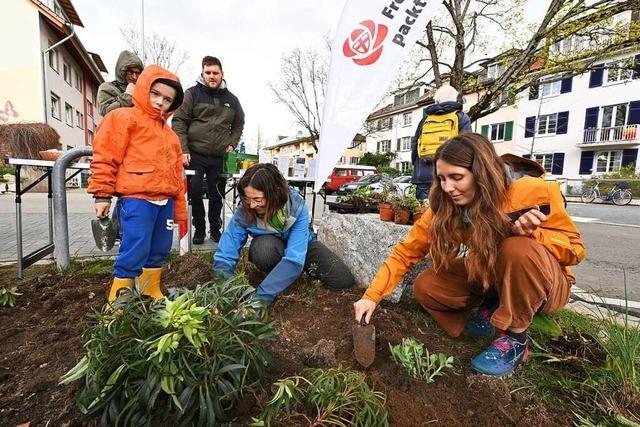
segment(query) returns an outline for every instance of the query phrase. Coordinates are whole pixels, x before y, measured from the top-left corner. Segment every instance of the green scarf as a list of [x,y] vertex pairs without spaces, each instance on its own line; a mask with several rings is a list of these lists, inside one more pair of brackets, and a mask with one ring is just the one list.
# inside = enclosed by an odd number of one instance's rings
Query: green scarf
[[285,204],[283,208],[275,212],[269,220],[269,225],[276,230],[280,232],[284,231],[288,214],[287,204]]

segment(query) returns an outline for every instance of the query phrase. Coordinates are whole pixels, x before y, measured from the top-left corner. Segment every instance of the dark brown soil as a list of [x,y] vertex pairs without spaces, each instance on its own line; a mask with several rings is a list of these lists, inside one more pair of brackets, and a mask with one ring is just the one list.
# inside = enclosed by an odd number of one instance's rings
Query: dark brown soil
[[[300,372],[304,367],[331,367],[340,365],[365,372],[373,386],[386,394],[390,423],[394,426],[440,425],[445,426],[536,425],[571,425],[571,414],[553,412],[541,403],[511,392],[511,382],[471,374],[469,367],[470,358],[487,345],[487,341],[468,338],[450,339],[425,314],[403,302],[399,305],[381,304],[374,317],[377,336],[377,355],[374,364],[367,369],[361,369],[352,357],[352,303],[359,298],[361,291],[331,292],[300,279],[272,306],[271,312],[278,325],[277,339],[267,345],[277,361],[269,374],[268,382]],[[110,280],[110,273],[75,273],[69,276],[61,276],[44,267],[34,267],[43,270],[35,278],[21,285],[16,308],[0,307],[0,426],[13,426],[29,421],[31,426],[77,426],[91,424],[75,407],[74,398],[81,382],[66,386],[58,385],[58,379],[80,359],[83,351],[80,336],[87,313],[102,307]],[[414,337],[424,342],[431,352],[442,352],[455,357],[455,370],[429,384],[409,378],[391,359],[388,344],[398,344],[403,337]],[[166,266],[163,283],[190,287],[210,279],[210,265],[200,256],[190,255],[173,261]],[[239,405],[237,418],[233,425],[247,425],[251,417],[259,414],[261,404],[269,398],[269,385],[265,389],[246,396]],[[0,284],[11,283],[13,272],[0,268]],[[261,275],[249,269],[247,276],[253,284],[261,279]]]

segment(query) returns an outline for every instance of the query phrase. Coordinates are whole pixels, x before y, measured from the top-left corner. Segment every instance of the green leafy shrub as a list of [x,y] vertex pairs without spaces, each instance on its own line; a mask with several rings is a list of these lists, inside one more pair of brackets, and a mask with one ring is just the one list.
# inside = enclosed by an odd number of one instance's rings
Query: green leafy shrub
[[274,327],[267,317],[266,305],[254,297],[254,290],[242,275],[199,286],[194,290],[178,290],[172,299],[153,301],[134,292],[123,294],[107,312],[94,313],[95,320],[83,335],[87,352],[77,365],[61,378],[63,385],[84,377],[84,385],[76,399],[81,412],[90,415],[100,415],[102,425],[154,425],[167,420],[173,425],[212,425],[226,419],[240,397],[244,388],[256,385],[250,382],[262,377],[271,359],[260,343],[275,336]]
[[[272,398],[265,406],[259,419],[254,419],[253,426],[268,426],[276,420],[290,425],[295,424],[294,420],[303,420],[310,425],[317,426],[322,425],[368,427],[388,426],[387,413],[385,408],[386,398],[383,393],[372,390],[366,382],[364,374],[356,371],[334,368],[330,369],[310,369],[303,371],[302,376],[292,376],[280,380],[273,385],[274,393]],[[305,413],[313,413],[315,418],[311,418]]]
[[[623,188],[629,188],[634,195],[640,195],[640,177],[635,170],[635,164],[629,164],[615,172],[604,174],[597,179],[601,181],[599,188],[601,194],[607,194],[616,185]],[[586,180],[582,187],[583,191],[589,188],[593,188],[596,184],[596,180]],[[605,181],[608,180],[619,180],[621,179],[630,180],[626,182],[622,181]]]
[[347,203],[352,205],[356,207],[363,208],[369,205],[378,203],[374,201],[374,195],[371,189],[367,187],[361,187],[350,193],[339,197],[338,201],[342,203]]
[[17,296],[22,295],[17,292],[17,287],[4,287],[0,288],[0,306],[8,306],[13,307],[15,304]]
[[428,383],[433,383],[436,377],[444,375],[443,369],[451,369],[453,366],[454,358],[441,353],[435,354],[430,354],[423,344],[410,337],[409,339],[403,339],[401,344],[393,346],[389,344],[391,354],[395,362],[403,366],[412,377],[424,380]]
[[401,175],[402,173],[399,169],[392,167],[387,166],[377,167],[377,172],[380,173],[385,173],[393,177],[396,177]]

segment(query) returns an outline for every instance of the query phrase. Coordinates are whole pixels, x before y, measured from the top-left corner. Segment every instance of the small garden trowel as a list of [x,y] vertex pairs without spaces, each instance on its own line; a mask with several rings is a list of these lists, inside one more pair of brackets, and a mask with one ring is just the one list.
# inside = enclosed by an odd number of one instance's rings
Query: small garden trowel
[[374,361],[375,357],[375,325],[365,323],[365,315],[364,313],[359,323],[353,326],[353,334],[354,352],[355,358],[359,364],[366,368],[370,366]]
[[92,232],[96,245],[101,251],[106,252],[113,248],[118,233],[117,227],[117,223],[113,221],[110,218],[106,217],[101,219],[95,219],[91,221]]

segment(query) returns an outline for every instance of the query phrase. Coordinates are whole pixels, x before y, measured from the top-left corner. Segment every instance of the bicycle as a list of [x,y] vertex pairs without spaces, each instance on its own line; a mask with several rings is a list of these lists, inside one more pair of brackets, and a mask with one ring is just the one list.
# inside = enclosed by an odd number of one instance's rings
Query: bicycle
[[629,204],[633,197],[631,191],[628,189],[620,188],[616,185],[606,194],[602,195],[598,187],[601,182],[597,181],[594,187],[585,191],[581,195],[581,201],[584,203],[592,203],[597,197],[603,201],[611,201],[615,204],[620,206]]

